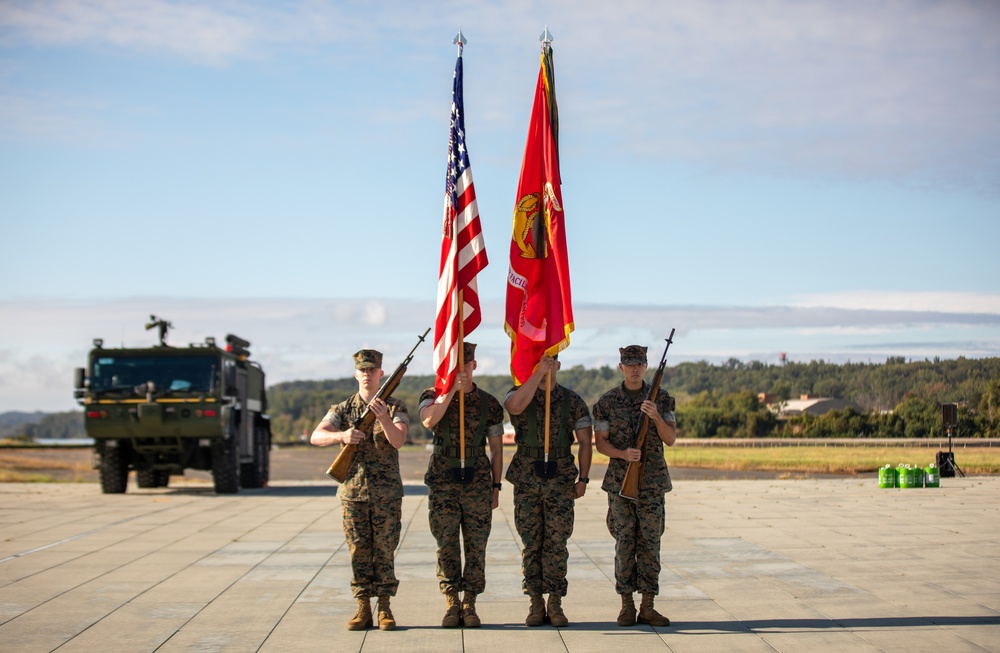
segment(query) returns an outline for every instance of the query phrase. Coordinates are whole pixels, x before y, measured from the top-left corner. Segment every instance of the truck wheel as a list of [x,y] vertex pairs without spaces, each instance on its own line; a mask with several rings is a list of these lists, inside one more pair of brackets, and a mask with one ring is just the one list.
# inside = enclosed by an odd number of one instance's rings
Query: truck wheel
[[270,460],[271,438],[271,434],[269,425],[261,427],[262,457],[263,482],[262,487],[267,487],[270,476]]
[[169,483],[170,474],[170,470],[158,470],[157,477],[157,487],[167,487]]
[[258,426],[254,430],[253,461],[241,464],[241,485],[245,488],[262,488],[267,486],[269,470],[268,460],[269,456],[269,442],[268,433],[265,428]]
[[154,488],[159,486],[159,471],[151,468],[144,468],[136,471],[137,486],[140,488]]
[[212,452],[212,473],[215,492],[219,494],[229,494],[238,493],[240,486],[240,469],[237,436],[231,433],[229,437],[216,443]]
[[125,443],[119,441],[115,447],[104,446],[101,455],[101,465],[99,471],[102,493],[126,493],[128,477],[128,456]]

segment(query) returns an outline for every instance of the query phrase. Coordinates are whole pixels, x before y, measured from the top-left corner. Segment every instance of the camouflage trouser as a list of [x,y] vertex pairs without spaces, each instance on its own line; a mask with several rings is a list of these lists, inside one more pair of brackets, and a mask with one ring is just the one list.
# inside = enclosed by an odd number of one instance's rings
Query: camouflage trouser
[[401,535],[401,498],[375,501],[343,501],[343,527],[351,558],[352,576],[351,586],[354,597],[377,596],[395,596],[398,585],[394,572],[394,554]]
[[515,524],[523,545],[522,557],[523,591],[529,595],[552,594],[558,596],[566,596],[568,584],[566,580],[568,557],[567,542],[574,529],[574,483],[561,478],[556,478],[549,481],[515,486],[514,494],[515,514]]
[[615,492],[608,492],[608,510],[606,524],[615,541],[615,564],[616,592],[621,595],[635,592],[659,594],[660,557],[660,540],[665,528],[665,512],[663,496],[641,497],[637,503],[621,497]]
[[[442,593],[453,591],[464,591],[480,595],[485,590],[485,572],[486,546],[491,531],[492,511],[492,488],[490,484],[484,488],[483,483],[466,485],[451,483],[429,487],[428,497],[430,529],[437,542],[437,575]],[[465,558],[464,574],[462,560],[463,547]],[[485,477],[488,483],[490,477]]]

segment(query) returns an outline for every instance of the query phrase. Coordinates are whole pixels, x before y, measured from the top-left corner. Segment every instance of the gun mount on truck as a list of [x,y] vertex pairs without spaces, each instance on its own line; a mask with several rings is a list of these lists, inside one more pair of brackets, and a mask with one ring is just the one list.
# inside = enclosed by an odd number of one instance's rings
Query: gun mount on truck
[[250,360],[249,341],[228,334],[225,347],[219,347],[212,336],[183,348],[165,344],[170,322],[151,316],[146,329],[159,328],[159,345],[137,348],[106,348],[102,339],[95,339],[86,367],[75,370],[75,398],[83,406],[86,434],[94,440],[95,463],[104,493],[125,493],[130,469],[135,471],[138,488],[165,487],[171,475],[183,475],[185,469],[211,470],[216,493],[236,493],[242,488],[262,488],[268,484],[271,435],[267,407],[264,372],[258,363]]

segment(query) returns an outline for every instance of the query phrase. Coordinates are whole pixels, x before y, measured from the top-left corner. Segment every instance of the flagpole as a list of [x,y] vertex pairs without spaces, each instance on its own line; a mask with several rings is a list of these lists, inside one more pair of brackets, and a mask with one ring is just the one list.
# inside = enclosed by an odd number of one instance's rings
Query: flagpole
[[551,368],[546,374],[545,418],[544,441],[544,465],[547,470],[550,450],[550,414],[551,392]]
[[547,29],[547,24],[539,37],[539,40],[542,44],[542,51],[545,52],[550,48],[553,38],[551,34]]
[[[460,376],[464,371],[464,289],[458,288],[458,342],[457,346],[458,356],[457,366]],[[460,439],[459,445],[460,451],[460,468],[462,477],[464,478],[465,462],[465,432],[464,409],[464,389],[459,387],[459,417]],[[452,42],[457,45],[457,57],[462,58],[464,45],[467,41],[459,28],[459,30]]]
[[[458,309],[459,313],[458,326],[458,372],[460,376],[464,371],[464,293],[463,289],[458,289]],[[460,438],[460,469],[464,479],[465,461],[465,433],[464,410],[464,388],[459,387],[459,416]]]
[[[551,370],[549,370],[546,375],[545,421],[544,444],[544,465],[547,470],[550,451],[550,426],[551,404]],[[542,52],[547,53],[550,49],[553,38],[546,25],[539,37],[541,44]]]

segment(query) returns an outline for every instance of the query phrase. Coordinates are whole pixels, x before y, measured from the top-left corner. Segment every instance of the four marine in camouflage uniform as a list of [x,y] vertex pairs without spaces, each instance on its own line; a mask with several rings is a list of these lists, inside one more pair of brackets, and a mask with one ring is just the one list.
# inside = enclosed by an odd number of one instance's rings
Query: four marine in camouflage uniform
[[[622,596],[622,606],[617,622],[620,626],[630,626],[638,622],[658,626],[669,626],[669,620],[654,609],[654,598],[659,591],[660,555],[660,540],[665,528],[664,494],[672,489],[669,473],[664,457],[663,445],[672,446],[676,437],[676,425],[674,415],[675,400],[666,392],[660,389],[655,401],[644,401],[651,387],[643,380],[647,367],[646,347],[631,345],[620,349],[620,367],[624,376],[623,383],[605,393],[594,406],[593,415],[597,450],[610,458],[602,488],[608,495],[607,527],[615,540],[615,564],[616,592]],[[637,502],[619,496],[629,462],[639,461],[643,452],[633,447],[636,430],[643,416],[650,417],[650,427],[645,442],[644,475]],[[633,598],[634,591],[642,594],[642,602],[637,616]]]
[[[406,406],[397,398],[375,399],[384,373],[381,367],[382,353],[364,348],[354,355],[359,392],[343,402],[332,407],[311,435],[311,443],[320,446],[355,444],[357,448],[355,457],[345,480],[338,489],[338,497],[342,503],[344,533],[350,552],[353,576],[351,586],[360,608],[348,624],[348,630],[359,630],[371,627],[374,622],[369,598],[378,596],[378,623],[381,630],[393,630],[396,626],[390,607],[390,597],[395,595],[398,585],[394,572],[394,556],[401,532],[401,508],[403,493],[397,451],[404,443],[408,432],[409,418]],[[353,428],[353,424],[369,407],[377,417],[371,433],[364,433]]]
[[[560,603],[567,592],[568,541],[574,527],[574,500],[585,495],[592,456],[592,422],[587,405],[578,394],[554,382],[559,363],[552,357],[544,356],[529,379],[508,393],[504,401],[516,434],[517,448],[505,477],[514,487],[515,524],[523,545],[522,556],[523,590],[530,598],[530,608],[525,623],[529,626],[541,626],[547,618],[553,626],[563,627],[569,624]],[[551,372],[549,404],[549,466],[543,457],[547,376]],[[579,444],[580,478],[570,449],[574,436]],[[543,601],[542,594],[548,594],[548,606]]]
[[[437,541],[437,575],[441,592],[446,596],[447,608],[441,623],[443,627],[479,627],[482,623],[476,611],[476,597],[484,591],[486,583],[485,572],[486,548],[491,529],[492,511],[498,504],[503,464],[503,409],[497,399],[474,384],[471,379],[475,368],[475,343],[464,342],[463,371],[458,373],[450,391],[438,396],[434,388],[427,389],[420,396],[420,415],[423,425],[433,431],[433,450],[425,477],[428,488],[429,519],[431,531]],[[463,399],[465,450],[463,470],[461,450],[459,392]],[[464,571],[462,562],[463,548],[465,557]],[[486,452],[487,442],[490,450],[489,458]]]
[[[661,389],[655,401],[642,401],[650,389],[643,379],[647,368],[646,348],[633,344],[619,350],[624,382],[603,395],[595,405],[592,420],[585,402],[574,392],[554,382],[560,364],[553,357],[543,356],[531,378],[508,393],[504,401],[516,434],[517,449],[505,477],[514,487],[515,524],[522,542],[522,590],[531,598],[527,626],[569,625],[560,603],[567,592],[568,540],[574,529],[574,500],[586,494],[594,434],[598,450],[610,459],[602,487],[608,497],[607,525],[615,541],[616,590],[623,598],[617,622],[621,627],[641,623],[667,627],[669,620],[655,610],[653,602],[658,590],[660,540],[665,528],[664,494],[672,489],[662,447],[675,441],[674,399]],[[480,626],[474,598],[485,589],[485,550],[491,526],[491,511],[497,507],[502,469],[503,410],[496,399],[472,384],[476,345],[466,342],[464,372],[458,375],[451,391],[439,398],[432,387],[420,396],[420,413],[424,424],[434,432],[434,450],[424,479],[429,488],[429,521],[438,546],[437,578],[449,605],[442,626]],[[381,352],[363,349],[354,355],[359,392],[331,409],[312,433],[311,443],[320,446],[357,444],[356,457],[337,495],[342,500],[345,537],[349,546],[353,575],[351,586],[360,607],[347,626],[355,631],[373,626],[370,598],[377,595],[379,628],[392,631],[396,625],[388,602],[399,586],[394,573],[394,555],[400,539],[402,492],[397,450],[406,440],[409,418],[405,404],[396,398],[374,400],[383,376]],[[633,447],[636,428],[642,416],[649,416],[652,428],[646,440],[644,479],[637,502],[618,496],[629,462],[638,461],[643,453]],[[466,471],[459,468],[458,390],[464,393]],[[371,433],[358,432],[351,426],[369,407],[377,418]],[[546,377],[551,372],[549,400],[549,465],[544,460]],[[579,444],[579,477],[570,447],[574,438]],[[643,598],[637,615],[632,593],[639,592]]]

